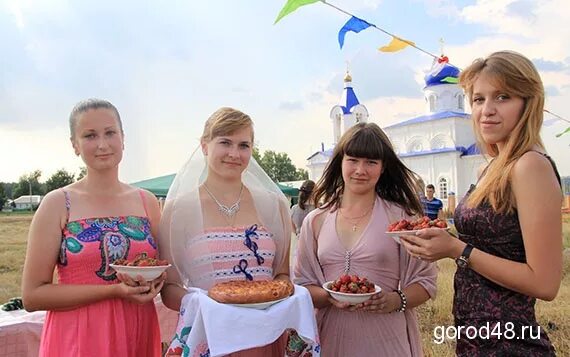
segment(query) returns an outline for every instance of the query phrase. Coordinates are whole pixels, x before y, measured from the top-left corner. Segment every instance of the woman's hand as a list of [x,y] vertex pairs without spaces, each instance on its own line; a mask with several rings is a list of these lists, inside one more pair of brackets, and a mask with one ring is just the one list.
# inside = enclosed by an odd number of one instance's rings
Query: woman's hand
[[137,279],[133,279],[124,274],[116,274],[121,283],[117,284],[118,294],[117,292],[118,297],[123,298],[132,302],[140,304],[143,304],[153,300],[156,295],[160,292],[166,279],[166,272],[164,272],[156,279],[149,282],[145,281],[141,276],[137,276]]
[[328,298],[328,302],[334,307],[340,309],[346,310],[350,310],[351,306],[348,302],[341,302],[329,296]]
[[353,306],[349,309],[353,311],[359,310],[364,311],[368,311],[376,313],[390,313],[400,308],[401,304],[401,298],[397,292],[386,292],[382,291],[378,293],[373,295],[372,295],[370,299],[362,303]]
[[431,262],[439,260],[443,258],[452,258],[454,259],[460,256],[465,246],[463,242],[449,234],[446,230],[438,228],[427,228],[419,231],[414,235],[404,235],[400,236],[402,243],[410,255],[419,259]]

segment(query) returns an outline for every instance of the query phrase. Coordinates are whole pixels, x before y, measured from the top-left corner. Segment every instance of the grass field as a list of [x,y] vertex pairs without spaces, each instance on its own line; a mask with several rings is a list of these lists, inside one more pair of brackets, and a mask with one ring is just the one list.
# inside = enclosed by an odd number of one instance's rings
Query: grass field
[[[0,302],[5,302],[8,298],[20,295],[21,275],[25,253],[27,232],[31,219],[31,214],[0,214],[0,275]],[[433,341],[434,337],[433,332],[436,326],[451,326],[453,322],[451,311],[453,289],[452,285],[455,266],[451,260],[446,260],[438,263],[440,271],[438,279],[438,296],[436,300],[429,302],[418,309],[425,356],[454,356],[454,343],[447,341],[442,344],[437,344]],[[557,297],[553,302],[538,301],[536,309],[539,322],[544,327],[557,350],[558,356],[570,356],[570,254],[566,254],[565,258],[563,282]],[[570,215],[565,215],[564,220],[564,248],[570,248]]]

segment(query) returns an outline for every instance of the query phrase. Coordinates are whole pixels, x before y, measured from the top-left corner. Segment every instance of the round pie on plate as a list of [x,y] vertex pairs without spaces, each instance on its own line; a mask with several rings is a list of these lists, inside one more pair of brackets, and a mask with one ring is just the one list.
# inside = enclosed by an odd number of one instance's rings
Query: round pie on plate
[[213,286],[208,292],[209,297],[218,302],[232,304],[245,304],[269,302],[285,298],[293,294],[294,288],[292,283],[287,280],[265,280],[255,281],[239,280],[220,283]]

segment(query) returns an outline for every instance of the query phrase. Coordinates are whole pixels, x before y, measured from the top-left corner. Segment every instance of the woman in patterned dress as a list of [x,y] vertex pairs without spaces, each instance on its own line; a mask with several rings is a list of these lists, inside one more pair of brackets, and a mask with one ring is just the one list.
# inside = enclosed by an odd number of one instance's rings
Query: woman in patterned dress
[[[243,176],[248,175],[254,142],[253,123],[248,115],[231,108],[221,108],[212,114],[205,124],[200,149],[206,160],[205,177],[195,182],[187,182],[185,173],[200,175],[203,169],[190,166],[183,168],[177,175],[167,199],[161,224],[164,245],[160,247],[163,258],[173,262],[174,266],[168,274],[168,279],[161,296],[165,305],[171,309],[178,311],[191,309],[185,305],[184,297],[189,295],[186,288],[195,287],[207,290],[216,283],[239,279],[256,280],[289,279],[289,249],[291,230],[291,223],[285,198],[273,193],[244,183]],[[267,346],[236,352],[231,356],[284,356],[287,336],[283,336]],[[179,355],[189,348],[178,332],[169,349],[168,355]],[[201,353],[208,353],[206,347]],[[188,187],[188,192],[184,192],[184,187]]]
[[[416,177],[398,158],[384,132],[375,123],[361,123],[352,127],[341,137],[314,193],[315,202],[323,202],[320,206],[309,214],[303,222],[299,239],[295,269],[295,282],[309,290],[315,306],[318,310],[317,316],[323,356],[422,356],[422,349],[419,328],[414,308],[435,297],[437,269],[434,264],[413,259],[395,240],[385,234],[389,224],[397,220],[420,214],[422,209],[416,193]],[[322,286],[325,282],[338,279],[343,274],[364,276],[383,290],[364,303],[354,306],[334,300]]]
[[[149,283],[121,277],[124,282],[119,281],[116,274],[109,265],[117,259],[133,259],[137,254],[145,253],[150,257],[157,257],[155,237],[157,236],[160,212],[157,200],[152,194],[118,181],[118,167],[123,155],[124,137],[122,125],[118,111],[111,103],[96,98],[77,103],[70,116],[71,142],[76,154],[81,157],[87,167],[87,175],[79,181],[47,194],[33,218],[30,229],[22,282],[24,307],[29,311],[48,310],[41,337],[40,356],[146,356],[151,357],[160,356],[160,336],[157,316],[153,300],[162,287],[165,275]],[[55,267],[58,274],[58,283],[52,282]]]
[[554,350],[544,330],[537,324],[534,307],[536,299],[551,301],[556,297],[561,281],[562,268],[561,193],[559,176],[554,163],[546,153],[540,135],[543,120],[544,90],[540,76],[531,61],[520,54],[508,50],[491,54],[488,58],[475,60],[460,76],[460,82],[471,100],[473,127],[480,145],[493,159],[457,207],[454,219],[459,236],[459,240],[440,230],[427,229],[405,239],[405,244],[410,253],[422,259],[433,261],[444,258],[456,259],[458,267],[455,277],[455,292],[453,306],[455,324],[459,331],[456,352],[458,356],[554,356]]

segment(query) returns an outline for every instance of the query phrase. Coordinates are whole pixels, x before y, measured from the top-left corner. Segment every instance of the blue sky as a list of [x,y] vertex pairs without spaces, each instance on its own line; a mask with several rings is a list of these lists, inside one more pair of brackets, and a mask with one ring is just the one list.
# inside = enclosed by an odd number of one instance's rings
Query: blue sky
[[[431,64],[431,58],[412,48],[393,54],[380,53],[375,49],[391,41],[387,35],[373,29],[347,34],[344,48],[340,51],[337,39],[338,31],[347,20],[347,16],[321,3],[305,6],[273,25],[274,19],[286,0],[122,1],[0,0],[0,140],[3,150],[0,161],[0,181],[16,181],[20,175],[38,169],[43,170],[43,181],[60,167],[76,173],[82,163],[73,153],[68,138],[67,116],[76,102],[87,97],[101,97],[115,103],[123,118],[126,136],[126,148],[120,177],[129,182],[176,172],[196,146],[205,120],[211,112],[222,106],[233,106],[251,115],[255,123],[256,141],[260,149],[287,152],[297,166],[303,167],[307,157],[320,147],[320,143],[330,144],[333,134],[328,112],[340,99],[347,60],[359,100],[368,107],[372,121],[384,126],[425,113],[421,79]],[[570,7],[565,0],[482,0],[460,1],[438,0],[329,0],[333,4],[408,40],[433,53],[440,52],[439,38],[445,38],[444,51],[457,66],[466,66],[475,58],[503,49],[518,50],[533,59],[541,72],[547,91],[547,109],[570,119],[570,34]],[[570,175],[570,161],[565,157],[570,150],[570,135],[554,138],[569,124],[557,122],[542,132],[548,150],[564,175]]]

